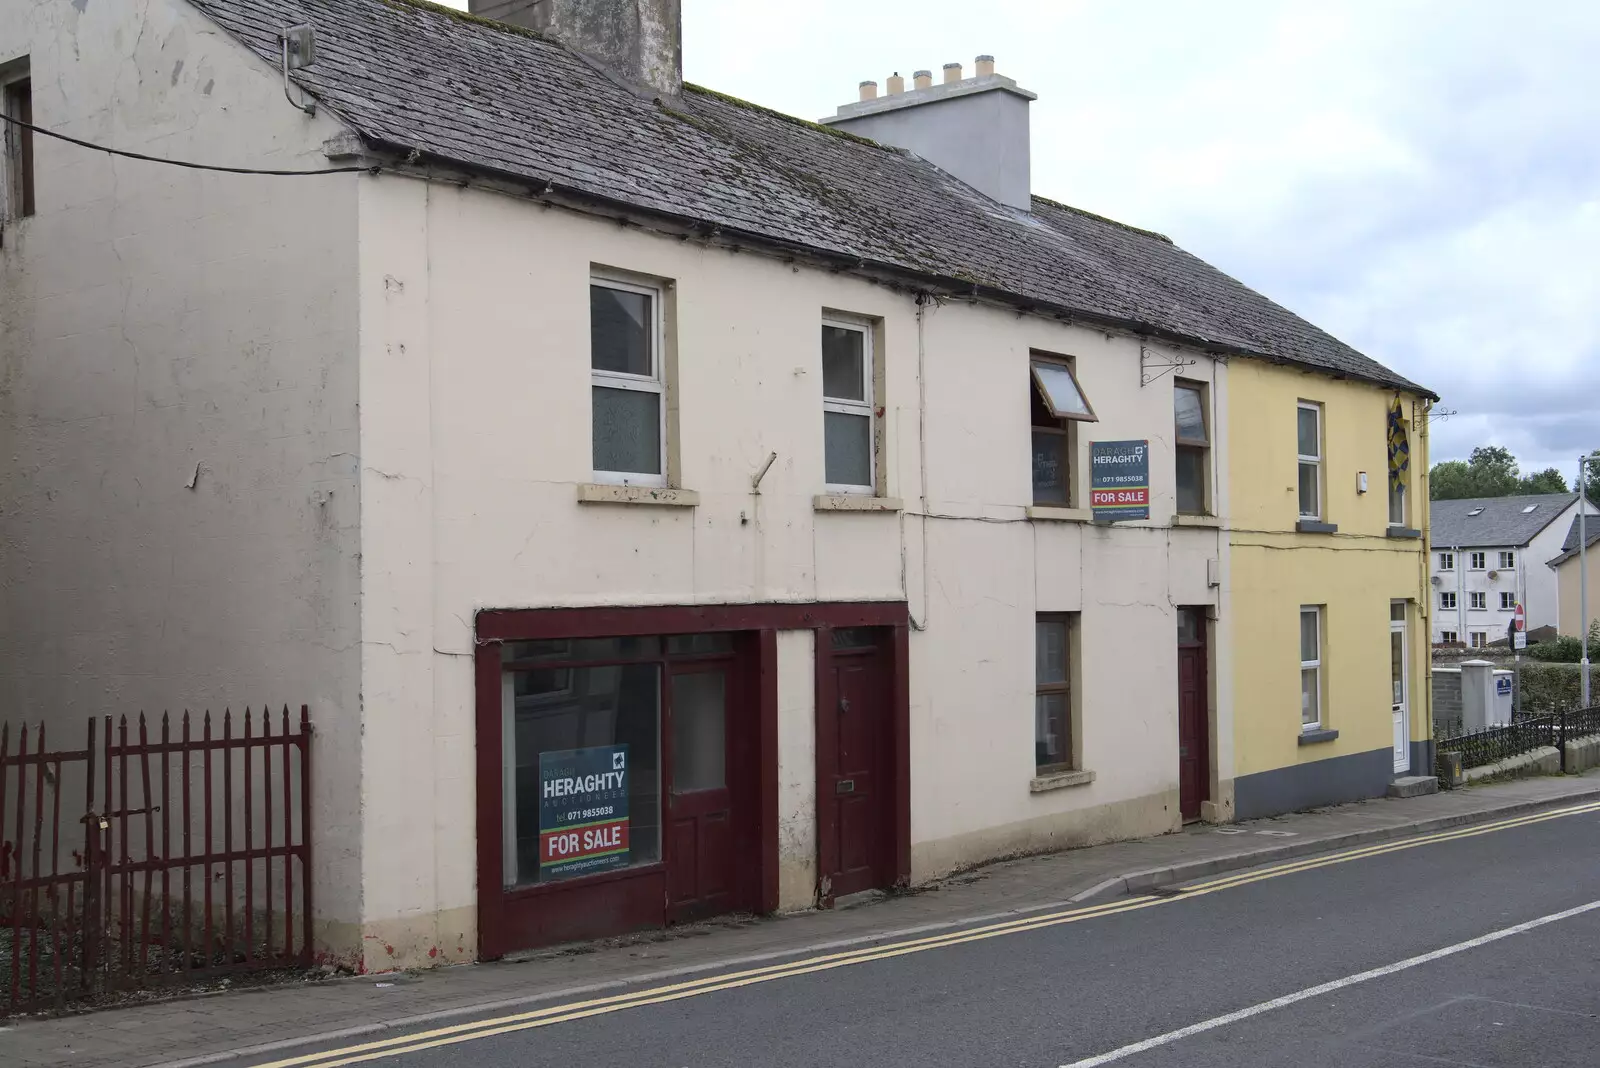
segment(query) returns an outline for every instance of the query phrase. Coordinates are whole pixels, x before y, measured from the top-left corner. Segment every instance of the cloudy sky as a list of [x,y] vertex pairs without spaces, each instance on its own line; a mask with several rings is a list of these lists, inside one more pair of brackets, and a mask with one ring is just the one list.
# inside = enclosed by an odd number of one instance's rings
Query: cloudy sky
[[1441,395],[1457,415],[1434,424],[1434,460],[1465,456],[1478,443],[1505,444],[1530,470],[1556,465],[1571,479],[1577,453],[1600,443],[1600,3],[1584,0],[1342,0],[1335,4],[1288,0],[803,0],[683,0],[685,74],[689,80],[812,119],[854,98],[858,82],[995,55],[998,70],[1040,95],[1033,107],[1033,185],[1038,193],[1167,234],[1182,245]]

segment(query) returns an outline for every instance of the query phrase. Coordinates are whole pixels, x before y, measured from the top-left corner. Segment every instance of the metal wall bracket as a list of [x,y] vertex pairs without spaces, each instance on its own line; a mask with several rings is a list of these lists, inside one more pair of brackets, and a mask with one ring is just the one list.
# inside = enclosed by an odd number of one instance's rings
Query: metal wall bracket
[[308,98],[305,102],[296,101],[291,92],[289,71],[302,69],[312,64],[316,57],[314,30],[308,23],[281,29],[280,38],[283,82],[285,98],[292,104],[309,115],[315,115],[316,103]]
[[1197,360],[1193,358],[1169,357],[1153,352],[1141,344],[1140,353],[1141,386],[1147,386],[1168,374],[1196,364]]

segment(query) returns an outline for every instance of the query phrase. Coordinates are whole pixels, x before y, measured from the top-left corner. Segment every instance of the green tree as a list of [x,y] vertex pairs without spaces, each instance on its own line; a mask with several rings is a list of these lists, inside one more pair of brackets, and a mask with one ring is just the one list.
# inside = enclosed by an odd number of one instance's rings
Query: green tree
[[1431,497],[1437,500],[1508,496],[1518,492],[1522,484],[1516,459],[1508,450],[1499,446],[1481,446],[1474,449],[1468,461],[1446,461],[1435,465],[1430,472]]
[[1551,467],[1523,478],[1518,492],[1525,494],[1564,493],[1568,492],[1568,485],[1558,469]]

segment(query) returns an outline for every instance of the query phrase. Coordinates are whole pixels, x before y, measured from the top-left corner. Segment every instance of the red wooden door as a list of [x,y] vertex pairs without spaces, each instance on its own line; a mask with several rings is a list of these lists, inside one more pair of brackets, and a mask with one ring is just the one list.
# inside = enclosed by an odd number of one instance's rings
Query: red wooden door
[[667,921],[678,922],[725,912],[735,907],[734,793],[729,784],[738,761],[730,746],[729,708],[737,675],[729,663],[681,665],[670,671],[663,743],[667,751],[668,784],[665,855],[667,872]]
[[1199,820],[1203,801],[1209,800],[1209,716],[1207,670],[1206,622],[1203,609],[1179,609],[1178,664],[1179,712],[1180,808],[1184,820]]
[[819,873],[823,900],[892,884],[894,868],[891,823],[893,804],[890,768],[893,741],[890,701],[888,633],[874,628],[850,628],[824,633],[831,646],[831,664],[822,701],[818,703]]

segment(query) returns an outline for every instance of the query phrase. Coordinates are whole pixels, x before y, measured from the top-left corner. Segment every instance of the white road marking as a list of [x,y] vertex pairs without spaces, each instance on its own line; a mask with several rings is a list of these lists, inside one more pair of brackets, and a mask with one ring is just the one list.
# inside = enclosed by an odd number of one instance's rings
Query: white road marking
[[1237,1011],[1131,1044],[1103,1054],[1062,1065],[1061,1068],[1095,1068],[1211,1030],[1348,987],[1425,964],[1600,908],[1600,900],[1492,932],[1460,943],[1384,966],[1308,988]]

